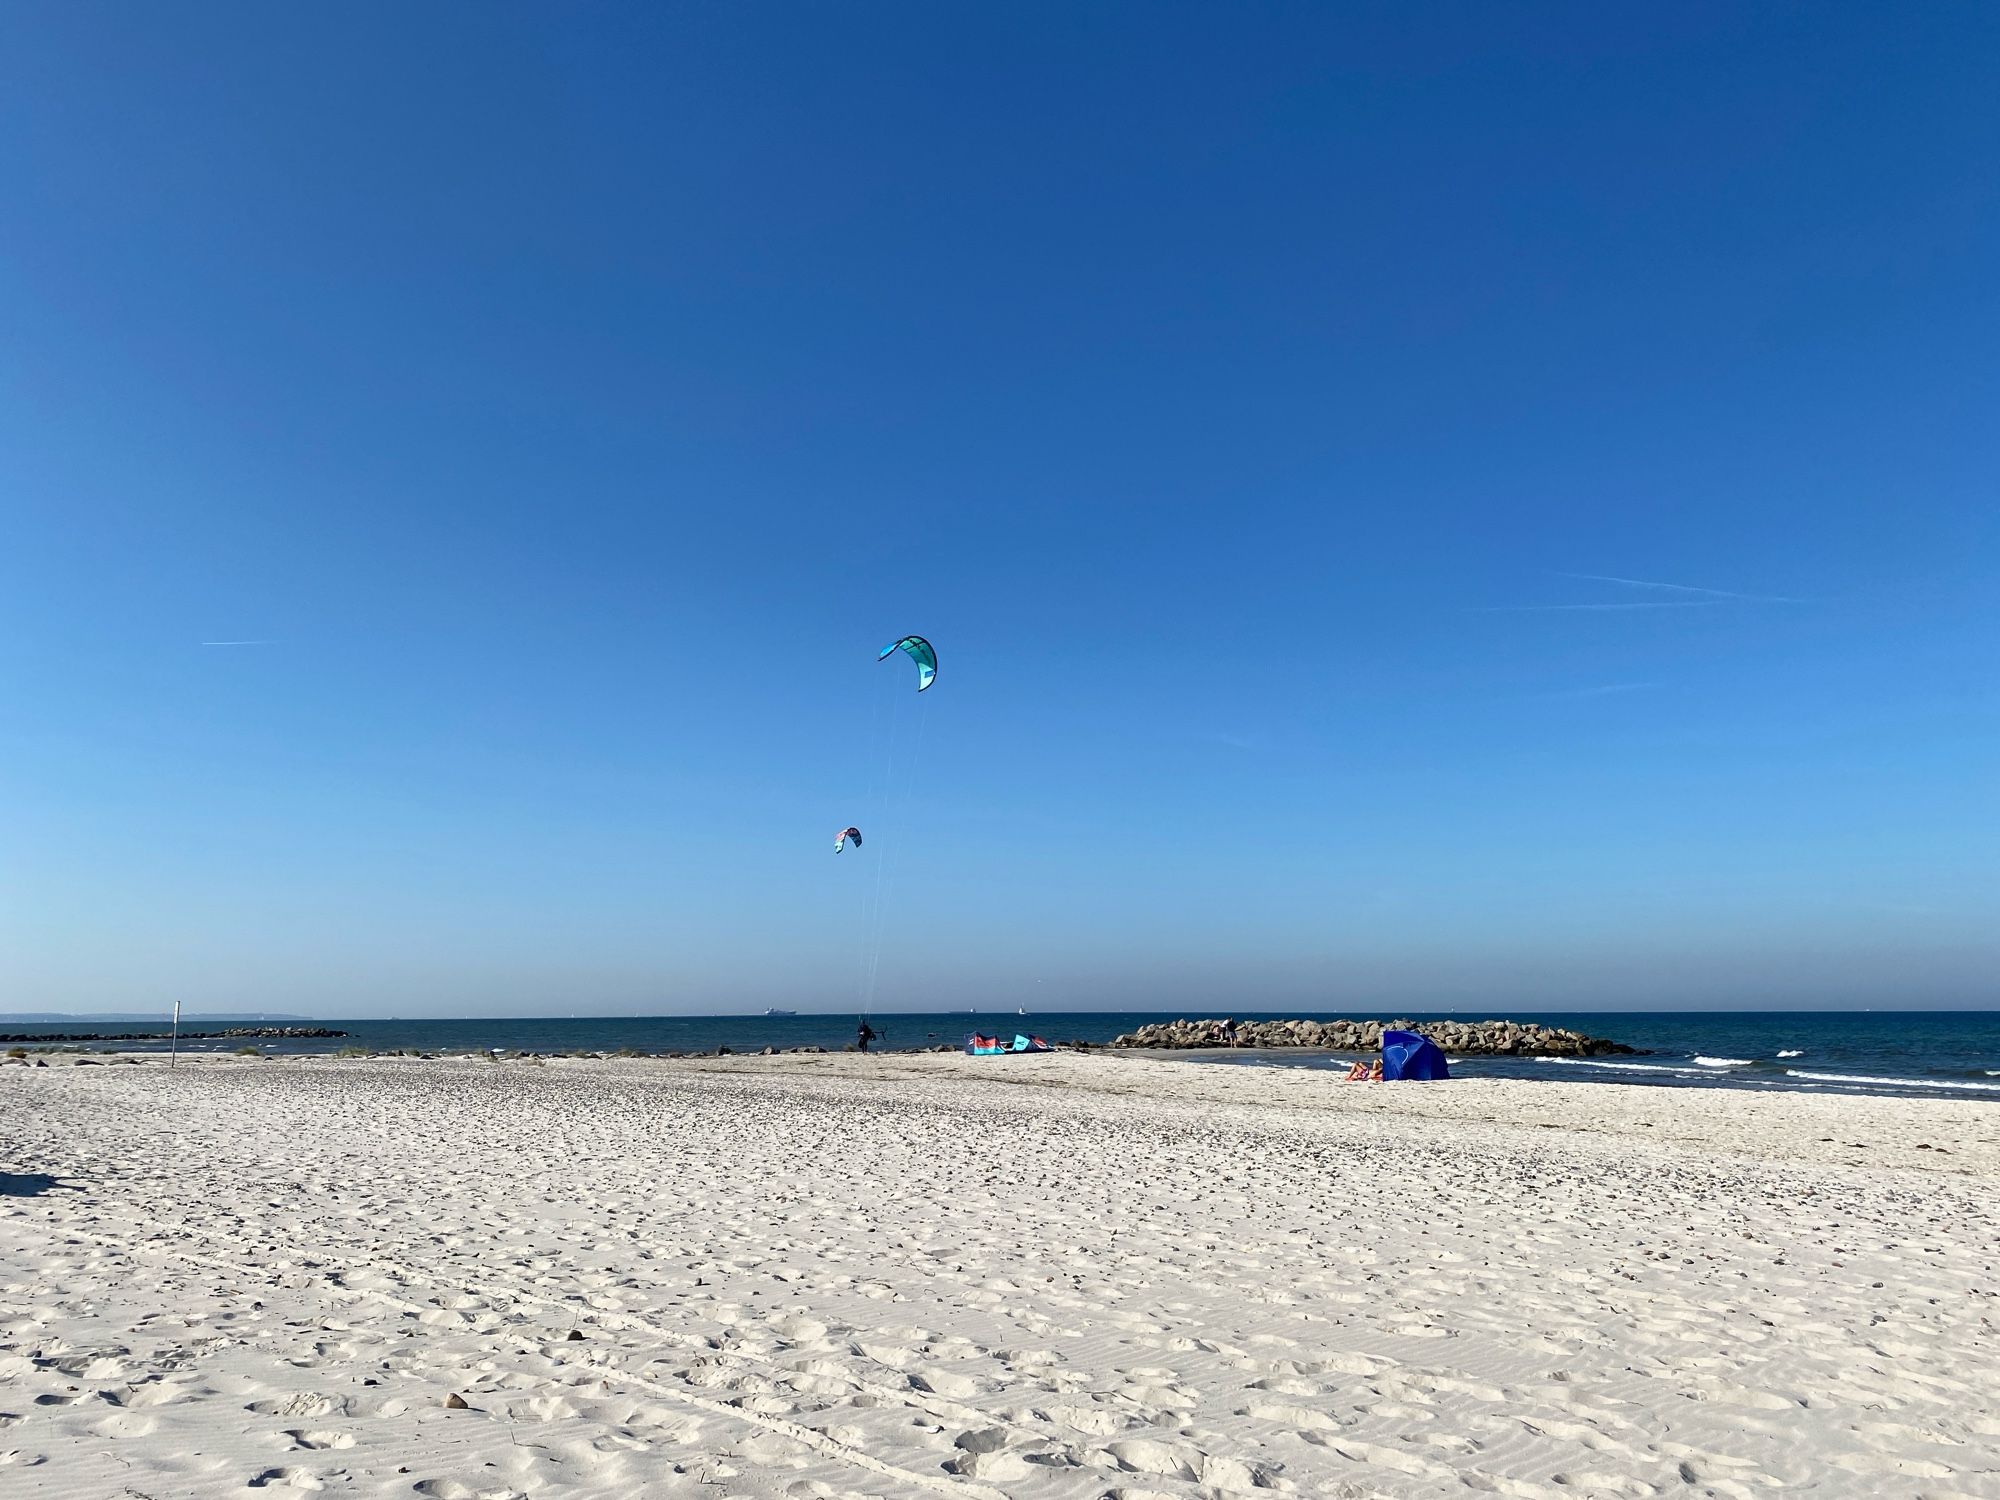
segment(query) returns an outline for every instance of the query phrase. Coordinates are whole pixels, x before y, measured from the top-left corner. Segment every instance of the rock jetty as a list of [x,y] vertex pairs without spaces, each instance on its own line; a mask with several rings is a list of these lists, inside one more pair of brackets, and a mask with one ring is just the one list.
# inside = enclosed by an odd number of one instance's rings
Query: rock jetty
[[1419,1030],[1449,1054],[1582,1057],[1635,1053],[1636,1048],[1562,1028],[1500,1020],[1476,1022],[1456,1021],[1289,1020],[1235,1022],[1216,1020],[1183,1020],[1150,1024],[1116,1038],[1110,1045],[1117,1048],[1191,1049],[1235,1046],[1241,1048],[1311,1048],[1345,1052],[1376,1051],[1384,1029]]
[[[346,1037],[347,1032],[322,1028],[278,1027],[238,1027],[212,1031],[180,1031],[179,1040],[258,1038],[311,1039]],[[0,1042],[27,1042],[60,1043],[117,1041],[160,1041],[172,1039],[169,1030],[138,1032],[48,1032],[0,1034]]]

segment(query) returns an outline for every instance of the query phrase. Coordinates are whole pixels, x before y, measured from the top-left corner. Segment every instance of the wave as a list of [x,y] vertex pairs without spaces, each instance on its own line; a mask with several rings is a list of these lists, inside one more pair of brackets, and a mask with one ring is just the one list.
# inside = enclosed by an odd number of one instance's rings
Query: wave
[[1546,1056],[1536,1056],[1535,1061],[1565,1065],[1618,1070],[1663,1072],[1684,1074],[1694,1071],[1687,1067],[1647,1064],[1603,1062],[1564,1057]]
[[1984,1083],[1964,1081],[1830,1074],[1788,1069],[1785,1076],[1820,1082],[1918,1088],[1933,1088],[2000,1091],[2000,1083]]
[[1804,1049],[1789,1049],[1785,1050],[1780,1050],[1775,1054],[1777,1058],[1782,1059],[1794,1058],[1802,1055]]
[[1755,1060],[1704,1056],[1698,1055],[1692,1060],[1699,1066],[1715,1068],[1720,1067],[1749,1066]]

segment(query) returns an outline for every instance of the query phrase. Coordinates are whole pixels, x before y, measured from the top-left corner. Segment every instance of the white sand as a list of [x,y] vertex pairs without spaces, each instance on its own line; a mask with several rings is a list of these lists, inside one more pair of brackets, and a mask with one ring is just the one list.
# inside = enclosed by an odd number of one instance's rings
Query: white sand
[[1961,1101],[1856,1099],[1477,1080],[1430,1086],[1345,1085],[1313,1073],[1107,1057],[925,1057],[548,1063],[292,1060],[0,1069],[0,1171],[56,1174],[74,1186],[0,1198],[0,1496],[166,1499],[300,1488],[369,1496],[1180,1496],[2000,1496],[2000,1107]]

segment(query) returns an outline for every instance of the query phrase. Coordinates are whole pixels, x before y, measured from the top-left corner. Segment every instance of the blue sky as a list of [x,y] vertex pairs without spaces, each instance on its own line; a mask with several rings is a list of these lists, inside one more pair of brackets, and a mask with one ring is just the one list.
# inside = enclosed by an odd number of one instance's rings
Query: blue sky
[[[1351,1009],[1993,1004],[2000,965],[2000,467],[1999,15],[1990,6],[1149,5],[24,8],[0,15],[0,1009],[278,1008],[329,1015],[652,1013],[853,1004],[875,861],[893,855],[877,1003]],[[915,745],[914,681],[874,652],[913,630],[942,654],[907,800],[875,801],[891,730]],[[861,854],[832,855],[833,830],[885,817]]]

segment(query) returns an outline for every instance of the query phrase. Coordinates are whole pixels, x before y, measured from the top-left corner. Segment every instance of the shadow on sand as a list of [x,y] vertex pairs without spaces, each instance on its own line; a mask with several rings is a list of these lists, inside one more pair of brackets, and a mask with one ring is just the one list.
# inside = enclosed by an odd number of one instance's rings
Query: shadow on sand
[[81,1190],[81,1183],[68,1182],[47,1173],[20,1173],[0,1172],[0,1197],[27,1197],[38,1196],[57,1189]]

